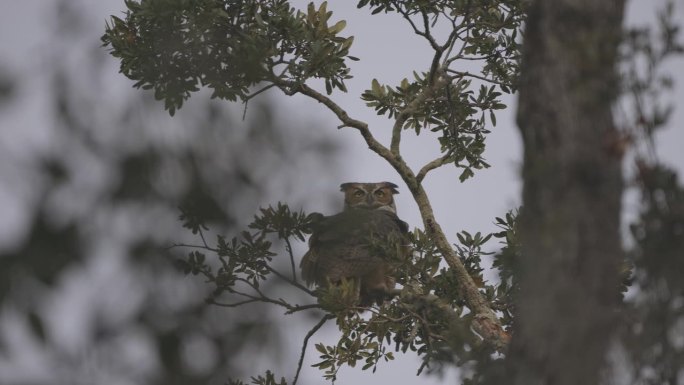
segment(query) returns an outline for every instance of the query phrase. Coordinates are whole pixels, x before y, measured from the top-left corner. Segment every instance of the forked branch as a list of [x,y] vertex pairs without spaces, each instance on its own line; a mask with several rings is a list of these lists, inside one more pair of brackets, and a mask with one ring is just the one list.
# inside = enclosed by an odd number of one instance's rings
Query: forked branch
[[[285,92],[289,94],[301,93],[323,104],[335,114],[341,122],[343,126],[356,128],[361,134],[369,148],[386,160],[397,172],[409,188],[419,208],[425,229],[434,241],[439,250],[456,276],[459,290],[467,305],[474,314],[473,321],[473,329],[488,343],[499,351],[504,351],[511,337],[504,330],[498,318],[453,249],[436,219],[427,194],[423,188],[421,182],[427,172],[437,167],[446,160],[439,159],[426,165],[421,171],[421,180],[416,176],[401,156],[398,148],[393,152],[376,140],[370,131],[367,123],[351,118],[348,113],[328,97],[304,84],[297,84],[280,79],[278,86]],[[404,126],[400,121],[407,119],[406,114],[399,114],[394,128]],[[426,99],[431,93],[431,88],[420,94]],[[440,81],[436,81],[432,87],[442,86]],[[445,81],[448,77],[439,77]]]

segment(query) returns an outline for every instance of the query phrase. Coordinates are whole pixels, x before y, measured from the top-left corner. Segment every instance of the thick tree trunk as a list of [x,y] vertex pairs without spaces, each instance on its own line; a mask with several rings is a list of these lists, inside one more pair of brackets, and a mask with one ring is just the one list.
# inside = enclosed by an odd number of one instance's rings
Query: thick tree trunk
[[616,59],[623,14],[624,0],[532,0],[524,39],[523,62],[518,115],[518,123],[524,140],[523,197],[520,230],[524,253],[520,265],[520,291],[517,300],[516,327],[508,357],[508,368],[515,384],[524,385],[547,384],[590,385],[598,382],[616,319],[614,313],[619,294],[617,266],[622,254],[619,224],[622,187],[620,154],[613,145],[617,140],[611,109],[617,92]]

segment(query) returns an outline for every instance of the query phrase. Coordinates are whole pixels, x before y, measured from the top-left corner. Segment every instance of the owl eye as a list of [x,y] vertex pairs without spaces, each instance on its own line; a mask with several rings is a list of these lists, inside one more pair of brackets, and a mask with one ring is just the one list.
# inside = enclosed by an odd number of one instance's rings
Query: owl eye
[[365,193],[363,191],[359,190],[357,190],[354,194],[355,197],[361,197],[365,195]]
[[379,197],[383,197],[385,194],[385,192],[381,190],[377,190],[376,192],[375,190],[375,195]]

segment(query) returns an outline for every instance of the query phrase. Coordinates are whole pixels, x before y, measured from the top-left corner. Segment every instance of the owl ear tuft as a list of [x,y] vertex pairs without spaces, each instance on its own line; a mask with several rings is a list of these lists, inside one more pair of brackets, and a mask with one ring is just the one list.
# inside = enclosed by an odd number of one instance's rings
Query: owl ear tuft
[[383,186],[389,188],[393,194],[397,194],[399,193],[397,185],[393,183],[384,181],[386,182],[382,182]]
[[358,184],[355,182],[348,182],[346,183],[342,183],[340,186],[340,191],[345,191],[354,185]]

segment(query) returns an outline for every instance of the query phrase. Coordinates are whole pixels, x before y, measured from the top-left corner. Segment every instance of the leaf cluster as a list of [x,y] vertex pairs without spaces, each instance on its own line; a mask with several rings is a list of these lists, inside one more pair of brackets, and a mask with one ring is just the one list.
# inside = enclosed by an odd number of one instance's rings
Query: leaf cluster
[[127,11],[124,18],[112,16],[102,37],[103,45],[109,47],[112,55],[120,59],[120,72],[136,82],[134,87],[154,90],[155,98],[165,101],[165,107],[172,115],[192,93],[198,91],[200,86],[212,89],[212,97],[233,101],[250,99],[250,88],[264,81],[300,84],[311,78],[323,79],[329,94],[335,88],[346,91],[344,80],[351,78],[344,59],[357,59],[348,55],[353,39],[338,36],[346,24],[342,21],[330,25],[331,12],[327,11],[325,1],[316,9],[312,2],[305,12],[297,11],[285,0],[245,1],[197,0],[125,0]]
[[[317,345],[321,360],[313,366],[325,370],[326,379],[334,380],[341,365],[355,366],[357,361],[364,360],[363,369],[376,368],[381,359],[387,360],[388,349],[404,353],[412,351],[424,359],[418,372],[431,367],[431,363],[445,361],[463,365],[491,354],[493,350],[481,341],[471,330],[472,313],[468,312],[459,291],[459,282],[452,270],[442,267],[443,258],[433,242],[425,232],[417,229],[411,235],[414,251],[412,260],[400,267],[403,274],[396,280],[403,286],[396,300],[377,308],[359,310],[372,312],[370,317],[363,317],[347,304],[338,303],[336,310],[337,323],[342,334],[337,345]],[[460,243],[454,246],[466,268],[485,296],[503,313],[510,328],[512,303],[510,276],[512,271],[500,267],[501,283],[491,284],[484,281],[482,274],[481,256],[492,254],[483,251],[483,246],[494,236],[501,238],[506,252],[496,256],[499,266],[511,264],[509,260],[518,250],[515,234],[515,214],[511,212],[506,215],[505,219],[497,218],[497,223],[504,231],[496,234],[471,233],[464,231],[456,235]]]
[[449,162],[464,170],[461,176],[462,181],[474,175],[473,169],[482,169],[490,166],[483,158],[486,134],[490,133],[486,125],[486,117],[488,116],[492,125],[496,124],[495,111],[506,107],[500,100],[501,93],[497,91],[495,85],[488,86],[481,85],[477,93],[471,88],[472,80],[463,78],[453,80],[434,90],[428,98],[418,96],[429,86],[427,73],[418,74],[414,72],[414,80],[403,79],[399,86],[395,87],[380,84],[375,78],[372,82],[371,88],[362,94],[362,99],[380,115],[385,115],[389,118],[396,118],[403,122],[400,129],[411,129],[418,135],[423,128],[438,133],[441,150]]
[[[387,362],[394,359],[393,353],[387,351],[385,346],[373,340],[375,336],[370,333],[361,334],[356,330],[343,334],[336,346],[327,346],[321,343],[315,345],[316,349],[319,353],[320,361],[312,366],[324,371],[324,378],[333,382],[337,380],[337,373],[343,364],[354,368],[359,361],[363,362],[362,370],[372,369],[374,373],[380,360]],[[339,318],[338,321],[345,321],[344,318]]]
[[[208,302],[222,306],[235,307],[255,302],[270,303],[285,308],[287,313],[309,309],[323,309],[335,318],[341,334],[339,340],[333,345],[316,344],[321,359],[313,365],[323,370],[325,379],[335,381],[340,367],[346,365],[375,371],[379,363],[392,360],[395,352],[414,352],[423,358],[423,363],[417,372],[433,368],[432,363],[446,361],[463,365],[492,351],[471,329],[472,313],[468,312],[459,290],[459,282],[452,270],[442,267],[443,257],[428,234],[416,228],[409,238],[413,250],[409,260],[396,261],[402,274],[396,280],[402,286],[395,299],[379,307],[359,308],[357,302],[357,283],[353,280],[344,280],[339,284],[317,289],[318,304],[297,305],[286,299],[273,297],[263,289],[263,283],[274,276],[310,294],[314,294],[301,285],[294,273],[289,277],[273,268],[273,259],[278,257],[270,236],[286,242],[286,251],[292,256],[290,241],[303,241],[323,215],[292,211],[286,204],[279,203],[262,209],[249,225],[250,230],[230,239],[218,234],[215,245],[197,245],[178,264],[186,273],[204,276],[215,288]],[[484,295],[505,312],[509,310],[510,288],[503,277],[500,287],[486,283],[482,276],[481,257],[489,254],[481,249],[494,235],[505,239],[505,249],[515,249],[515,216],[510,212],[505,219],[497,218],[497,223],[504,231],[498,234],[471,233],[464,231],[457,234],[458,243],[454,247],[464,265]],[[187,208],[182,214],[186,227],[197,230],[203,241],[206,227],[199,217]],[[216,258],[212,261],[206,259],[205,252],[211,252]],[[268,381],[268,377],[254,379]]]
[[[371,84],[371,88],[363,93],[362,99],[379,114],[395,120],[395,137],[397,130],[410,129],[419,134],[422,129],[428,129],[439,134],[442,156],[440,164],[452,164],[463,169],[459,180],[464,181],[474,175],[474,170],[490,167],[483,157],[488,121],[495,127],[496,121],[495,111],[506,107],[501,98],[502,93],[512,93],[516,89],[519,70],[519,54],[518,31],[522,28],[525,1],[490,1],[473,4],[469,1],[442,2],[375,0],[361,0],[357,6],[370,8],[372,13],[393,12],[401,14],[409,23],[416,34],[425,38],[431,45],[435,52],[429,71],[419,74],[414,72],[413,80],[403,79],[399,85],[394,87],[380,84],[375,78]],[[455,69],[455,62],[470,60],[481,63],[480,74]],[[452,31],[442,43],[433,32],[437,25],[444,25]]]
[[[294,262],[290,239],[304,240],[305,235],[310,233],[312,224],[322,215],[316,213],[308,215],[301,212],[292,212],[288,206],[279,203],[274,207],[263,208],[250,225],[251,231],[243,231],[239,235],[229,239],[219,234],[214,245],[210,245],[205,241],[204,232],[207,228],[199,216],[187,208],[180,216],[184,226],[192,229],[201,236],[202,245],[174,245],[180,247],[188,247],[192,249],[187,256],[176,261],[177,266],[187,274],[202,275],[215,287],[208,302],[216,303],[222,295],[228,294],[230,298],[238,298],[243,300],[233,303],[220,303],[224,306],[233,307],[255,302],[268,302],[285,307],[289,312],[297,311],[298,307],[289,303],[281,298],[271,298],[261,290],[261,284],[273,274],[310,294],[309,290],[297,283],[294,271],[289,278],[276,270],[271,266],[274,257],[278,255],[270,238],[274,233],[278,239],[287,242],[286,250]],[[210,261],[204,256],[207,251],[212,253],[216,258]]]
[[498,270],[500,280],[494,293],[490,294],[490,300],[497,311],[501,312],[503,325],[510,331],[513,326],[514,302],[514,297],[518,289],[518,284],[515,279],[518,263],[521,257],[521,245],[518,236],[518,210],[509,211],[504,217],[496,217],[495,222],[496,226],[502,230],[492,235],[501,241],[502,248],[495,256],[492,266]]

